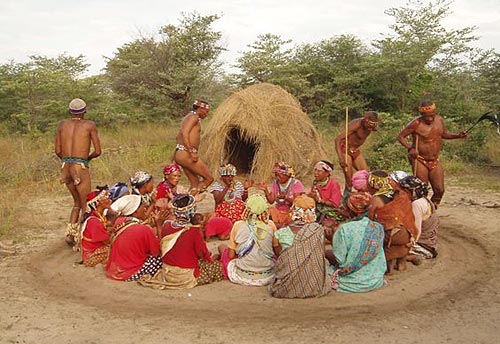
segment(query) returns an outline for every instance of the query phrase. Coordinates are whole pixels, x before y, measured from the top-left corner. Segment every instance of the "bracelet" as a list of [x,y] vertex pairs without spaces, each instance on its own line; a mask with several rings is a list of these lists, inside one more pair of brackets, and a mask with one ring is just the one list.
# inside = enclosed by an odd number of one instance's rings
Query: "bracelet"
[[195,148],[193,147],[189,149],[189,152],[192,153],[196,153],[199,151]]

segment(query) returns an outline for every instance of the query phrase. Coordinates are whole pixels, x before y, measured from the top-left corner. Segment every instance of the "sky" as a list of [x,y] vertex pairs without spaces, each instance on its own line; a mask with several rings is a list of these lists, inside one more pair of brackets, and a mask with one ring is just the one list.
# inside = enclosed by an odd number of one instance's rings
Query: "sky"
[[[152,0],[0,0],[0,65],[12,61],[25,63],[30,55],[41,55],[54,58],[63,53],[72,56],[84,55],[90,66],[88,74],[99,74],[105,66],[105,57],[113,57],[119,47],[137,38],[156,34],[161,26],[169,24],[178,25],[183,13],[197,12],[202,15],[217,14],[223,16],[213,24],[213,29],[222,32],[222,41],[227,50],[221,57],[229,70],[240,54],[262,34],[271,33],[279,35],[284,39],[292,39],[292,44],[311,43],[342,34],[353,34],[367,44],[390,33],[389,25],[393,23],[392,18],[383,12],[388,8],[405,6],[408,0],[315,0],[190,0],[186,1]],[[500,51],[500,2],[496,0],[455,0],[450,7],[453,13],[442,22],[447,29],[477,26],[475,34],[481,38],[472,45],[485,49]]]

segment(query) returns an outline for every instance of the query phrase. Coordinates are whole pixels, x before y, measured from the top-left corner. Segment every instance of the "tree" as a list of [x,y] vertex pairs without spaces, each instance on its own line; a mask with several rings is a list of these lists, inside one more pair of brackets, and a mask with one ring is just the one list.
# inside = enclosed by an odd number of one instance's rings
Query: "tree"
[[414,108],[419,98],[425,93],[432,92],[433,86],[439,73],[445,70],[451,72],[457,71],[464,66],[464,55],[468,53],[473,49],[467,44],[478,38],[472,35],[474,27],[448,30],[443,27],[442,22],[450,13],[449,3],[445,0],[437,0],[426,3],[419,1],[411,1],[404,7],[387,9],[386,14],[394,18],[395,23],[389,27],[394,31],[393,35],[374,42],[376,52],[369,61],[370,73],[365,85],[368,92],[367,96],[372,99],[372,105],[378,109],[392,112],[397,111],[409,111]]
[[216,98],[218,96],[206,91],[213,89],[210,84],[220,82],[219,75],[221,74],[219,56],[224,49],[220,42],[221,33],[213,30],[211,26],[215,20],[219,19],[218,15],[202,16],[196,13],[183,15],[179,26],[169,25],[163,26],[159,32],[159,37],[144,37],[120,47],[114,57],[107,60],[106,73],[110,81],[112,89],[119,94],[132,100],[150,114],[157,117],[167,114],[174,115],[182,115],[189,100],[188,86],[192,94],[204,97]]
[[75,97],[81,97],[80,78],[87,69],[89,65],[84,62],[84,56],[71,57],[63,54],[55,58],[50,58],[42,56],[30,56],[28,63],[11,63],[0,66],[0,96],[2,100],[0,107],[0,119],[9,121],[13,126],[14,130],[22,132],[45,131],[51,129],[60,118],[66,114],[68,101]]

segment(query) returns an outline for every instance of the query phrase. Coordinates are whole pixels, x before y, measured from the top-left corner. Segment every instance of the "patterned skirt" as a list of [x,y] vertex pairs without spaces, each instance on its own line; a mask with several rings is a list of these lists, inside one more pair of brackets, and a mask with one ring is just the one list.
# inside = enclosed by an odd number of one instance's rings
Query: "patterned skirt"
[[161,257],[155,257],[149,256],[146,260],[145,262],[138,272],[137,272],[128,279],[126,280],[127,282],[132,281],[136,281],[140,279],[145,275],[149,275],[154,276],[162,267],[162,261]]

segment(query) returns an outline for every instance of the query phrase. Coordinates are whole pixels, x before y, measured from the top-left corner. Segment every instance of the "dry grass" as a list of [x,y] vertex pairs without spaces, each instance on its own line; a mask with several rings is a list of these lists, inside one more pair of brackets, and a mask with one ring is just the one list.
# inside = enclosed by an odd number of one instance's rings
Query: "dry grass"
[[[32,234],[28,235],[24,229],[27,221],[36,222],[36,212],[26,207],[33,204],[32,198],[60,197],[69,195],[65,186],[59,183],[59,162],[53,152],[53,135],[32,138],[15,135],[5,135],[0,138],[0,183],[2,191],[0,196],[0,237],[18,241],[29,240]],[[171,161],[175,143],[175,137],[179,127],[179,122],[167,127],[150,124],[125,126],[115,130],[99,130],[103,148],[103,155],[92,163],[91,169],[93,185],[111,184],[117,181],[127,181],[131,174],[141,169],[152,173],[158,183],[162,176],[162,167]],[[447,176],[452,177],[460,185],[465,185],[486,190],[500,191],[500,169],[491,167],[474,167],[457,160],[447,159],[444,162]],[[327,124],[317,123],[322,141],[331,160],[334,154],[333,147],[333,139],[341,129]],[[496,146],[498,138],[495,134],[484,148],[494,163],[498,165],[500,161],[500,152]],[[310,185],[310,176],[310,165],[299,172],[304,175],[303,182]],[[289,145],[284,145],[279,140],[272,143],[281,152],[290,150]],[[333,175],[342,180],[341,172],[337,168]],[[376,142],[378,136],[374,134],[370,141]],[[267,157],[270,166],[275,159]],[[64,221],[61,221],[61,233],[63,233]],[[368,142],[364,150],[370,150]],[[306,154],[312,156],[311,148]],[[68,203],[68,216],[71,207]],[[186,184],[186,179],[180,182]],[[212,165],[215,169],[218,165]]]
[[[297,176],[301,176],[312,167],[315,162],[322,158],[326,158],[319,135],[307,114],[302,111],[299,103],[295,98],[280,87],[264,83],[251,86],[235,93],[220,104],[204,130],[201,149],[202,155],[215,174],[220,163],[230,162],[238,166],[240,161],[247,159],[246,164],[252,178],[259,181],[269,180],[272,176],[272,168],[277,161],[286,161],[296,170]],[[249,146],[252,154],[245,154]],[[241,151],[236,151],[236,147],[241,147]]]

